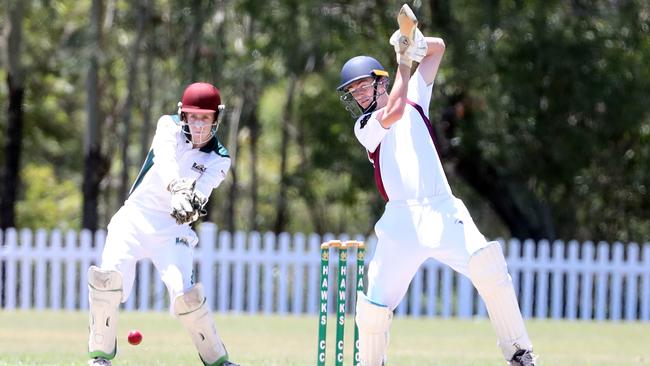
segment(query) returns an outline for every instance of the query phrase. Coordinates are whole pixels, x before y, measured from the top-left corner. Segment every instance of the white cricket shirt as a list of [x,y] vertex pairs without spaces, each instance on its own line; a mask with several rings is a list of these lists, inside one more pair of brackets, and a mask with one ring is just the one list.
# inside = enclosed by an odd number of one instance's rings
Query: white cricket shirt
[[388,129],[384,129],[376,118],[377,111],[362,116],[356,121],[354,129],[356,137],[368,152],[369,157],[375,168],[375,178],[379,189],[385,200],[421,199],[427,197],[442,195],[452,195],[451,189],[449,185],[433,141],[433,128],[428,118],[429,102],[431,97],[433,84],[427,85],[420,72],[416,71],[409,81],[407,96],[410,103],[406,105],[403,117]]
[[192,144],[181,130],[180,122],[177,115],[165,115],[158,120],[156,132],[148,155],[132,188],[130,194],[123,207],[131,218],[139,222],[140,226],[144,232],[163,231],[172,227],[179,227],[171,216],[171,194],[167,189],[170,182],[178,178],[192,178],[196,180],[195,189],[202,193],[205,197],[210,197],[211,191],[219,185],[225,178],[230,167],[231,161],[226,149],[215,136],[207,145],[201,148],[193,149]]

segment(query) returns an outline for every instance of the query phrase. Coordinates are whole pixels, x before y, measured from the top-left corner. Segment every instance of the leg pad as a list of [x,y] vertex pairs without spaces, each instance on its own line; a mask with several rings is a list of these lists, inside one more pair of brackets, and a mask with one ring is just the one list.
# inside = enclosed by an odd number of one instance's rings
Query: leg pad
[[224,364],[228,359],[228,355],[222,341],[217,332],[214,319],[207,305],[206,300],[201,284],[196,284],[186,292],[176,297],[173,302],[174,312],[189,333],[199,353],[199,355],[204,364],[210,366],[218,366]]
[[89,341],[88,348],[90,358],[101,357],[109,360],[114,358],[117,350],[117,342],[116,335],[117,327],[118,309],[122,296],[122,276],[120,272],[112,270],[102,270],[95,266],[91,266],[88,271],[89,303]]
[[356,320],[359,331],[359,350],[360,362],[362,366],[382,366],[386,361],[386,356],[389,340],[389,329],[393,317],[393,313],[388,307],[373,303],[361,292],[357,292],[356,316]]
[[468,264],[468,270],[470,278],[484,301],[493,327],[496,333],[498,344],[501,349],[506,360],[510,360],[517,351],[523,349],[532,350],[532,344],[528,336],[518,304],[511,278],[507,270],[507,265],[501,247],[498,242],[493,242],[472,255]]

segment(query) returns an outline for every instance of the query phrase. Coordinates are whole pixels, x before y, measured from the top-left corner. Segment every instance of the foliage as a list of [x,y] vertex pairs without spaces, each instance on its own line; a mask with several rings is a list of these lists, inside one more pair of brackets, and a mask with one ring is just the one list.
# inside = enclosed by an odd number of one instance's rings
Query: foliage
[[[196,80],[213,81],[220,88],[229,112],[218,135],[236,157],[237,181],[229,179],[213,193],[213,220],[223,227],[228,221],[223,213],[233,198],[236,229],[249,230],[252,219],[260,230],[272,230],[280,182],[286,183],[289,212],[287,231],[369,232],[383,208],[363,149],[353,136],[351,119],[338,101],[335,90],[341,65],[351,56],[367,53],[378,58],[392,75],[395,65],[387,37],[395,26],[395,12],[399,4],[367,1],[225,0],[188,3],[176,0],[150,1],[151,12],[135,85],[131,130],[127,137],[121,119],[127,93],[128,65],[141,3],[115,0],[104,2],[104,26],[100,64],[101,118],[104,145],[102,153],[111,167],[101,186],[100,212],[104,226],[121,202],[118,196],[121,169],[125,168],[133,180],[141,164],[141,153],[159,115],[173,113],[184,84]],[[464,113],[448,136],[456,154],[444,161],[454,191],[466,201],[486,236],[507,235],[507,223],[496,215],[485,196],[455,171],[458,159],[475,157],[496,168],[497,178],[513,186],[513,196],[535,215],[545,206],[555,237],[599,240],[646,241],[650,235],[647,219],[650,213],[648,164],[650,160],[650,36],[650,6],[644,1],[609,2],[505,1],[412,2],[425,34],[443,36],[448,48],[436,81],[430,115],[437,124],[450,105],[464,104]],[[47,225],[77,227],[78,217],[52,212],[61,209],[46,205],[53,218],[30,216],[37,210],[27,210],[38,199],[49,204],[79,201],[78,193],[68,185],[81,180],[85,115],[83,94],[88,53],[89,1],[29,1],[26,11],[23,63],[26,79],[24,147],[18,226]],[[289,139],[283,142],[280,134],[290,78],[297,78],[293,107],[289,114]],[[252,175],[251,133],[258,132],[256,182]],[[280,153],[284,142],[289,151],[286,175],[280,175]],[[130,167],[122,167],[120,143],[127,138]],[[241,123],[233,120],[236,105],[243,100]],[[48,180],[56,189],[46,190],[37,183]],[[151,121],[145,121],[147,101],[151,103]],[[230,198],[230,184],[236,184],[238,195]],[[254,192],[259,196],[256,208],[250,202]],[[5,126],[6,116],[0,114],[0,128]],[[148,72],[153,79],[150,87],[145,77]],[[7,96],[4,84],[0,96]]]
[[24,198],[17,203],[17,217],[22,226],[34,229],[80,229],[80,207],[82,198],[76,182],[70,179],[61,179],[55,176],[54,168],[50,165],[37,165],[30,163],[21,172],[24,183]]

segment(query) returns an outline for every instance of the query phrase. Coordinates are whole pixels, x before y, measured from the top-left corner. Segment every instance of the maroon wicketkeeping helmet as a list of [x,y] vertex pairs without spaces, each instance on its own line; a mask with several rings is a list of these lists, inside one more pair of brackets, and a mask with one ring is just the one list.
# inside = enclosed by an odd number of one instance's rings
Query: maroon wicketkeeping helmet
[[184,91],[181,102],[181,112],[194,113],[214,113],[219,111],[219,107],[221,104],[221,99],[219,90],[214,86],[208,83],[198,82],[189,85]]
[[[185,113],[214,113],[214,123],[206,128],[210,128],[210,133],[207,139],[214,137],[223,116],[222,111],[226,108],[221,103],[221,99],[219,90],[211,84],[203,82],[198,82],[188,85],[183,94],[181,102],[178,103],[178,112],[181,122],[182,130],[190,141],[192,137]],[[194,141],[197,143],[202,143],[206,141]]]

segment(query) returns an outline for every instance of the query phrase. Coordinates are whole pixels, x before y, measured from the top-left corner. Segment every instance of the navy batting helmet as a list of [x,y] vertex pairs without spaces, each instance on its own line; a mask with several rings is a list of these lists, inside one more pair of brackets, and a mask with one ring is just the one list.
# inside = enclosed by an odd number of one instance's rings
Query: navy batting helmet
[[[340,100],[355,119],[362,114],[371,113],[377,106],[377,97],[385,93],[388,86],[388,74],[377,60],[369,56],[357,56],[348,60],[341,69],[341,82],[337,89],[340,94]],[[367,87],[373,87],[373,99],[370,105],[364,108],[358,103],[350,91],[345,89],[354,82],[366,78],[373,78],[373,83]],[[378,91],[378,85],[386,85]]]
[[368,56],[357,56],[348,60],[341,69],[340,78],[341,76],[341,83],[336,90],[342,91],[351,83],[358,80],[369,77],[377,77],[384,76],[388,77],[388,72],[385,71],[383,67],[375,58]]

